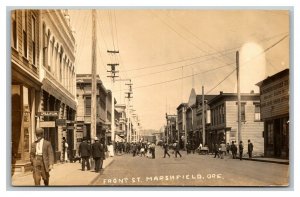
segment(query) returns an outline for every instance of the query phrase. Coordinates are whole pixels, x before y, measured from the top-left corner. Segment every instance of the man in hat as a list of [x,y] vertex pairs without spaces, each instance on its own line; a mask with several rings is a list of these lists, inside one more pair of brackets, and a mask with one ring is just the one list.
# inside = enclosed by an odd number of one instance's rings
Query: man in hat
[[94,140],[95,141],[92,145],[92,154],[93,158],[95,161],[95,172],[99,172],[100,170],[100,162],[102,161],[100,161],[103,155],[104,151],[103,147],[100,143],[98,138],[96,136]]
[[85,171],[85,165],[87,166],[87,170],[90,170],[90,166],[89,159],[91,151],[90,145],[87,142],[86,138],[84,136],[83,140],[79,146],[79,156],[80,156],[82,160],[81,165],[82,163],[82,171]]
[[178,153],[181,158],[182,156],[179,151],[180,149],[180,147],[178,142],[176,139],[175,146],[175,156],[177,159],[177,155]]
[[35,182],[35,185],[40,185],[40,181],[42,177],[45,186],[49,186],[49,177],[50,177],[49,173],[52,168],[53,170],[54,157],[52,147],[50,142],[44,139],[44,130],[41,128],[37,128],[36,131],[36,136],[37,140],[32,144],[30,154],[30,160],[32,165],[34,182]]

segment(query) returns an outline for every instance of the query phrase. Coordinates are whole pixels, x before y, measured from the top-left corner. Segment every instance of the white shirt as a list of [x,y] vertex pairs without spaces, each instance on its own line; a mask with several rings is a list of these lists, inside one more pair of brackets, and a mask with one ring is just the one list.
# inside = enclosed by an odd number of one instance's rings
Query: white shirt
[[44,139],[43,138],[37,143],[36,148],[36,155],[42,155],[43,151],[42,152]]

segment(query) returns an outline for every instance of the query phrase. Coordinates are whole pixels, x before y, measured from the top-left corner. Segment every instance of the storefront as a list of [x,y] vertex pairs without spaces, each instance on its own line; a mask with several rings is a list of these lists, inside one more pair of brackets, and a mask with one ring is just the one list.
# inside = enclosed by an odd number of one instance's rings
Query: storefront
[[264,155],[270,157],[289,158],[289,69],[286,69],[278,73],[265,79],[257,84],[260,88],[261,110],[261,118],[264,122]]
[[37,106],[39,102],[39,93],[41,85],[37,78],[33,75],[28,75],[28,73],[21,69],[13,63],[12,70],[12,81],[11,92],[12,98],[11,102],[12,134],[12,169],[13,173],[22,173],[30,169],[30,150],[31,144],[35,139],[36,116],[37,110]]

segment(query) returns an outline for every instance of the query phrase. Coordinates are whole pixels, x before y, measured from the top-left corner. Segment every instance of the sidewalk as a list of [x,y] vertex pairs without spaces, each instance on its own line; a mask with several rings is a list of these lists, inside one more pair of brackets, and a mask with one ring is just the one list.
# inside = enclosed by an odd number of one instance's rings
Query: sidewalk
[[[56,164],[55,163],[54,168],[50,173],[50,180],[49,185],[52,186],[87,186],[94,180],[99,176],[101,176],[101,174],[100,173],[96,173],[92,170],[93,171],[81,171],[81,163],[75,162],[77,163],[72,163]],[[12,186],[34,186],[34,181],[32,176],[32,172],[28,172],[28,173],[20,175],[16,175],[12,177],[11,182],[12,182]],[[113,157],[108,157],[110,158],[105,159],[103,165],[104,169],[110,165],[113,161]],[[41,185],[43,185],[43,181],[41,179]]]
[[[243,157],[243,160],[249,160],[253,161],[266,162],[273,163],[284,164],[289,165],[289,160],[287,159],[271,158],[259,157],[254,157],[251,159],[250,159],[247,157]],[[238,157],[237,159],[239,159]]]

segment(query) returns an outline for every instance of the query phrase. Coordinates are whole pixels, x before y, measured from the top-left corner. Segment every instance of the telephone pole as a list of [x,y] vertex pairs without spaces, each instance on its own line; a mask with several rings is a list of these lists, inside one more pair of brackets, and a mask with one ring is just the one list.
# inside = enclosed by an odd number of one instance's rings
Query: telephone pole
[[97,96],[97,92],[96,90],[97,86],[96,75],[97,71],[96,64],[97,66],[96,51],[97,47],[96,46],[97,41],[96,26],[96,10],[92,10],[92,68],[91,72],[92,78],[92,90],[91,95],[92,93],[91,100],[91,138],[93,139],[96,137],[97,133],[96,129],[97,127],[96,116],[97,110],[97,101],[96,103]]
[[238,142],[239,144],[241,140],[242,142],[241,129],[241,103],[240,86],[240,81],[239,64],[239,51],[237,51],[236,54],[236,61],[237,77],[237,91],[238,107]]
[[206,108],[204,101],[204,86],[202,86],[202,130],[203,134],[202,132],[203,148],[205,145],[205,106]]
[[[108,72],[112,75],[106,76],[112,78],[112,104],[111,121],[111,141],[114,142],[115,140],[115,117],[114,110],[115,106],[114,99],[115,101],[114,90],[114,86],[115,78],[120,77],[115,74],[119,73],[119,71],[115,68],[120,64],[115,63],[111,63],[106,65],[110,67],[110,70],[106,71]],[[113,50],[112,51],[108,50],[107,51],[108,53],[113,54],[119,53],[119,51]]]
[[132,139],[132,133],[131,129],[132,131],[131,124],[131,115],[130,115],[131,113],[129,108],[130,106],[130,99],[134,97],[131,96],[132,92],[132,87],[133,83],[132,85],[130,78],[129,81],[130,82],[124,85],[127,85],[129,89],[128,92],[125,92],[126,96],[124,97],[127,98],[128,104],[127,111],[128,119],[127,123],[128,125],[127,129],[128,127],[127,134],[127,141],[131,143]]

